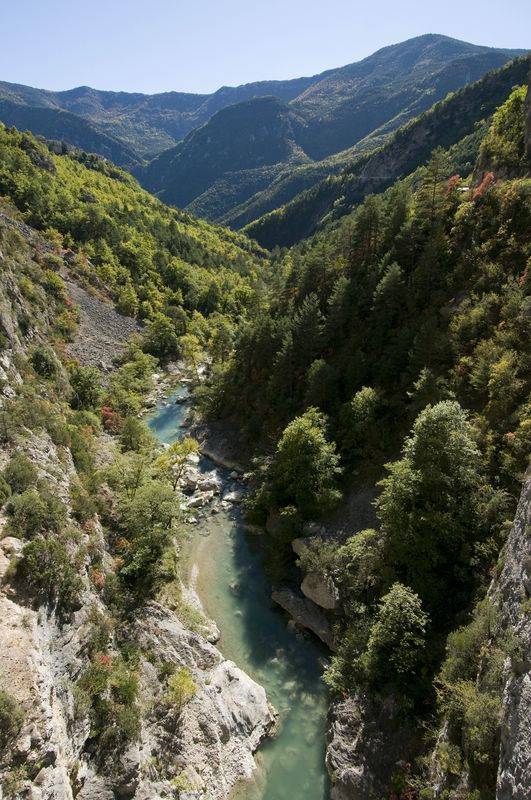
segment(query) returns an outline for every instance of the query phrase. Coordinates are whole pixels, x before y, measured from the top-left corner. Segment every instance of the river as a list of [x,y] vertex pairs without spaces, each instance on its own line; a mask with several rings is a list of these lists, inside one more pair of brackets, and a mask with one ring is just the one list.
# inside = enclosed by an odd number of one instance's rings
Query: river
[[[224,656],[234,662],[265,688],[269,700],[280,714],[281,725],[277,735],[263,743],[257,754],[257,768],[254,780],[240,787],[236,793],[237,800],[324,800],[328,795],[328,782],[324,762],[327,695],[321,676],[325,655],[316,642],[293,631],[287,624],[287,619],[270,599],[271,587],[265,574],[259,536],[248,533],[238,521],[238,514],[221,513],[200,520],[194,528],[191,561],[198,567],[197,590],[207,614],[216,621],[222,635],[218,645]],[[169,443],[185,433],[183,423],[187,410],[186,404],[175,403],[175,396],[185,396],[186,390],[182,388],[160,403],[147,421],[161,442]],[[199,466],[207,471],[214,465],[205,458]]]

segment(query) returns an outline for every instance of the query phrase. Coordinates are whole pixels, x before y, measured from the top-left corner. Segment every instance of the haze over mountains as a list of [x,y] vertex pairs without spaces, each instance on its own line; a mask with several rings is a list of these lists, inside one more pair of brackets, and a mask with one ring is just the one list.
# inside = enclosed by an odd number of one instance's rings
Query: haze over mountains
[[267,81],[221,88],[210,96],[177,92],[152,95],[102,91],[83,86],[60,93],[0,82],[0,121],[48,138],[62,140],[130,169],[145,187],[166,202],[186,209],[197,215],[238,228],[279,207],[328,176],[340,173],[356,156],[380,146],[397,129],[443,98],[524,52],[478,46],[435,34],[429,34],[384,48],[361,61],[311,77],[280,81]]

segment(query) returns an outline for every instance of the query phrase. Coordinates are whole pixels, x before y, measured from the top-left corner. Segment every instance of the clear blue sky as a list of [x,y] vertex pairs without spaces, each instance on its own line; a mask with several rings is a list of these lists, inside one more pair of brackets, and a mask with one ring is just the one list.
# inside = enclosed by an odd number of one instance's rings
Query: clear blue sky
[[531,49],[531,0],[311,0],[0,0],[0,79],[56,90],[85,84],[104,89],[150,92],[173,90],[210,92],[222,85],[234,85],[255,80],[309,75],[363,58],[383,46],[428,32],[442,33],[479,44]]

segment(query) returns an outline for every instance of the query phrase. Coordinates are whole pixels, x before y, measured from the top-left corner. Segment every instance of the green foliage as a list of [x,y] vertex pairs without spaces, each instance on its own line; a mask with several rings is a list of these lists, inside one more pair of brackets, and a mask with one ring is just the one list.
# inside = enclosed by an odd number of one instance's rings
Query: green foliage
[[120,554],[123,562],[119,574],[120,579],[135,598],[146,598],[164,581],[175,576],[167,574],[165,562],[163,556],[170,542],[173,525],[179,514],[177,498],[170,484],[152,479],[143,479],[142,474],[133,469],[132,474],[134,491],[124,494],[121,504],[121,518],[120,525],[125,538]]
[[[477,604],[469,623],[452,632],[448,638],[446,655],[437,682],[437,702],[439,714],[447,720],[449,742],[468,769],[472,783],[481,798],[490,797],[495,790],[497,774],[501,729],[501,699],[504,683],[504,664],[507,646],[506,637],[499,624],[499,616],[491,599],[487,597]],[[442,764],[444,753],[436,751],[437,757]]]
[[31,363],[36,372],[42,377],[47,378],[51,378],[57,371],[57,364],[56,360],[49,350],[42,346],[38,346],[33,352],[31,356]]
[[143,338],[143,348],[149,353],[158,358],[164,359],[178,356],[180,351],[179,340],[175,327],[169,317],[161,313],[156,313],[147,325]]
[[137,316],[139,309],[139,304],[137,295],[132,284],[128,282],[118,290],[116,302],[116,308],[120,313],[131,316]]
[[[53,238],[76,251],[69,260],[78,280],[109,288],[123,313],[140,315],[159,323],[150,344],[163,356],[168,355],[176,343],[170,331],[162,331],[161,314],[170,320],[170,309],[176,305],[190,312],[198,310],[206,314],[219,311],[237,318],[253,308],[260,264],[264,261],[265,252],[244,237],[193,219],[188,214],[167,207],[142,190],[132,177],[97,157],[74,151],[56,155],[31,136],[2,126],[0,130],[0,193],[10,199],[33,227],[53,233]],[[50,291],[58,297],[65,290],[61,280],[47,270],[45,279]],[[33,286],[26,278],[20,287],[33,297]],[[69,321],[57,320],[66,331]]]
[[71,394],[70,403],[73,409],[82,410],[94,411],[99,408],[102,395],[100,374],[98,369],[94,367],[72,364],[69,369],[69,378],[71,390]]
[[[253,239],[272,250],[276,247],[289,247],[312,235],[331,219],[338,219],[347,214],[370,193],[383,191],[401,177],[409,174],[428,161],[433,150],[439,147],[446,149],[472,137],[472,162],[476,161],[477,143],[474,139],[474,128],[495,112],[515,86],[526,82],[529,67],[527,57],[523,56],[498,69],[487,73],[482,79],[440,98],[435,104],[431,95],[429,109],[395,131],[383,144],[375,138],[373,148],[352,155],[341,164],[337,174],[333,168],[316,174],[317,183],[311,179],[308,184],[296,184],[295,192],[284,196],[280,193],[262,204],[258,202],[248,215],[241,214],[242,223],[251,222],[243,230]],[[470,158],[463,160],[462,176],[470,174]],[[239,220],[235,214],[230,221]],[[454,158],[460,154],[454,149]]]
[[472,544],[482,537],[482,493],[481,457],[463,410],[456,401],[444,401],[421,412],[414,423],[412,434],[406,441],[402,459],[386,466],[390,475],[381,482],[382,492],[377,502],[377,512],[387,539],[388,558],[401,578],[419,594],[431,613],[448,615],[449,609],[459,608],[470,589]]
[[97,744],[100,753],[104,754],[125,748],[129,744],[137,739],[140,733],[140,708],[138,702],[138,677],[122,658],[100,652],[95,654],[89,667],[79,679],[75,687],[78,712],[88,712],[91,724],[91,737]]
[[124,419],[119,438],[123,450],[128,451],[134,451],[138,452],[144,449],[149,449],[153,442],[153,438],[148,428],[144,422],[133,416],[129,416]]
[[0,751],[5,750],[13,741],[18,735],[22,727],[24,720],[24,713],[18,702],[13,696],[0,689]]
[[10,486],[2,475],[0,475],[0,507],[2,507],[11,495],[11,488]]
[[334,444],[329,442],[326,435],[326,418],[316,409],[310,408],[305,414],[293,420],[285,430],[280,439],[269,472],[269,480],[274,504],[279,508],[294,507],[304,520],[320,516],[332,508],[339,500],[341,495],[337,487],[337,481],[340,473],[339,460]]
[[366,649],[360,659],[360,665],[369,682],[381,687],[391,682],[398,688],[411,690],[411,685],[416,679],[423,662],[426,630],[428,618],[423,610],[420,598],[407,587],[399,583],[395,583],[381,600],[379,608],[370,631]]
[[6,509],[9,516],[9,529],[17,536],[31,538],[41,531],[59,532],[66,520],[67,515],[65,505],[55,494],[44,488],[38,489],[30,488],[19,494],[13,495],[8,502]]
[[507,174],[520,174],[526,165],[525,140],[525,102],[527,87],[522,86],[515,89],[504,104],[495,112],[488,132],[481,145],[480,154],[481,163],[496,171],[500,170]]
[[362,387],[342,409],[340,422],[341,426],[341,448],[349,460],[356,460],[374,453],[378,446],[377,415],[380,403],[377,392],[372,387]]
[[123,364],[112,374],[106,402],[112,410],[122,417],[138,415],[141,409],[145,397],[152,387],[152,374],[155,369],[157,362],[154,357],[145,353],[140,350],[135,340],[130,346]]
[[95,515],[97,507],[94,499],[84,486],[79,483],[72,483],[70,489],[70,497],[73,516],[81,523],[84,523]]
[[199,443],[192,437],[187,436],[174,442],[158,457],[154,463],[154,467],[155,471],[170,482],[175,490],[183,472],[188,456],[199,453]]
[[195,695],[197,688],[189,669],[185,667],[179,669],[173,674],[168,677],[165,701],[179,715],[185,705]]
[[[309,437],[302,436],[279,474],[279,488],[273,479],[282,432],[296,426],[313,403],[328,415],[327,434],[341,455],[347,492],[352,478],[354,498],[359,484],[383,473],[385,459],[390,460],[377,504],[380,531],[358,533],[332,553],[316,546],[301,559],[307,568],[331,578],[339,591],[341,612],[336,631],[337,652],[326,677],[335,690],[350,691],[367,678],[363,659],[382,599],[397,581],[418,597],[430,622],[409,686],[406,678],[399,689],[416,714],[434,703],[430,681],[438,671],[445,640],[492,575],[504,537],[504,520],[509,514],[527,464],[531,433],[529,422],[530,365],[525,320],[528,307],[531,210],[529,179],[499,181],[474,194],[463,191],[454,164],[447,164],[447,155],[459,155],[455,147],[450,154],[436,152],[430,164],[378,197],[372,197],[340,221],[327,220],[313,239],[274,257],[272,286],[260,314],[239,327],[230,359],[212,375],[209,389],[202,396],[213,416],[229,417],[260,457],[250,512],[254,521],[267,525],[270,538],[299,536],[303,517],[291,480],[305,488],[312,485],[297,459]],[[359,199],[356,178],[342,177],[345,199],[337,203],[332,216]],[[442,118],[463,104],[464,94],[457,103],[441,103],[435,116]],[[307,200],[320,204],[333,181]],[[397,154],[407,139],[400,133],[393,145]],[[434,116],[430,114],[410,131],[422,129]],[[475,139],[475,149],[487,127],[482,125]],[[403,457],[396,456],[406,435]]]
[[17,566],[16,573],[17,577],[38,601],[57,605],[62,611],[69,612],[78,606],[82,583],[77,574],[70,555],[64,543],[56,538],[38,538],[27,544],[24,548],[21,559]]
[[3,477],[10,487],[12,492],[16,494],[21,494],[37,483],[38,474],[31,460],[22,452],[15,452],[11,457],[3,472]]

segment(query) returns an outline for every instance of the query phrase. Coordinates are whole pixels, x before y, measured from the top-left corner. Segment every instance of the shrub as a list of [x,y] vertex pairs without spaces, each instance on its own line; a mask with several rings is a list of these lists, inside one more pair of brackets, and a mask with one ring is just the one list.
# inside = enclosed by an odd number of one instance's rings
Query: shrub
[[0,689],[0,751],[4,750],[18,735],[22,727],[24,719],[24,715],[22,709],[16,699],[4,691]]
[[37,482],[38,474],[32,462],[24,453],[16,452],[11,456],[10,460],[4,470],[3,475],[4,478],[11,488],[12,492],[16,494],[21,494]]
[[9,527],[17,535],[31,538],[40,531],[45,530],[58,532],[66,520],[67,515],[65,506],[60,499],[48,491],[31,488],[21,494],[13,496],[8,502],[7,509],[10,518]]
[[31,356],[31,363],[34,369],[40,377],[48,378],[52,377],[57,371],[57,363],[55,358],[49,350],[42,346],[38,346],[33,352]]
[[171,357],[180,353],[180,343],[173,323],[168,317],[161,313],[155,313],[145,329],[143,346],[146,352],[158,357],[163,358]]
[[153,438],[145,423],[141,420],[133,416],[125,417],[119,436],[119,441],[124,451],[139,451],[149,447],[153,442]]
[[371,684],[393,683],[400,688],[406,688],[418,674],[424,654],[426,629],[429,617],[423,612],[420,598],[408,588],[396,582],[381,600],[375,621],[371,628],[366,650],[360,661],[367,678]]
[[193,680],[192,674],[188,668],[182,667],[168,677],[167,684],[167,690],[164,699],[165,703],[169,708],[173,727],[177,724],[182,711],[185,705],[190,701],[197,691],[197,687]]
[[86,489],[80,483],[73,483],[70,488],[70,494],[72,509],[75,518],[81,523],[83,523],[90,519],[95,515],[97,508],[94,500]]
[[370,450],[372,454],[377,447],[377,413],[380,405],[380,401],[377,393],[372,387],[362,387],[343,408],[341,414],[342,430],[341,447],[351,459],[356,459],[366,456]]
[[94,448],[93,431],[92,426],[86,425],[79,426],[73,424],[69,429],[70,438],[69,443],[71,454],[77,471],[82,473],[89,474],[93,472],[95,463]]
[[140,710],[137,702],[138,690],[138,679],[135,672],[129,669],[123,659],[100,652],[95,654],[91,664],[76,684],[76,697],[78,708],[89,713],[91,725],[91,736],[97,740],[101,750],[110,750],[122,747],[139,737],[140,729]]
[[2,507],[11,495],[11,488],[2,475],[0,475],[0,507]]
[[66,612],[78,606],[82,583],[72,564],[72,560],[64,544],[56,539],[36,539],[25,546],[20,561],[17,566],[17,577],[21,578],[37,599],[51,604],[55,603]]
[[[44,273],[43,285],[48,293],[49,293],[58,300],[64,301],[66,297],[66,291],[65,284],[60,275],[59,275],[51,269],[47,269]],[[53,255],[49,255],[46,260],[50,266],[57,266],[59,269],[62,265],[62,259]],[[50,260],[54,259],[53,262]]]
[[339,460],[334,443],[330,443],[326,437],[326,418],[316,408],[311,408],[301,416],[296,418],[286,427],[279,441],[270,471],[271,484],[278,507],[294,506],[304,519],[320,516],[329,510],[337,503],[341,496],[337,486],[337,479],[340,473]]
[[82,366],[75,364],[70,366],[69,371],[71,390],[70,405],[75,409],[95,411],[99,407],[101,395],[101,391],[100,372],[94,367]]
[[386,466],[390,474],[379,484],[384,488],[377,502],[377,512],[387,539],[387,559],[395,568],[399,577],[417,593],[432,614],[447,617],[450,610],[459,610],[466,601],[474,575],[471,562],[471,545],[484,535],[485,523],[482,513],[482,501],[488,493],[482,482],[480,453],[464,411],[456,401],[444,401],[421,411],[414,424],[411,436],[406,439],[403,458]]

